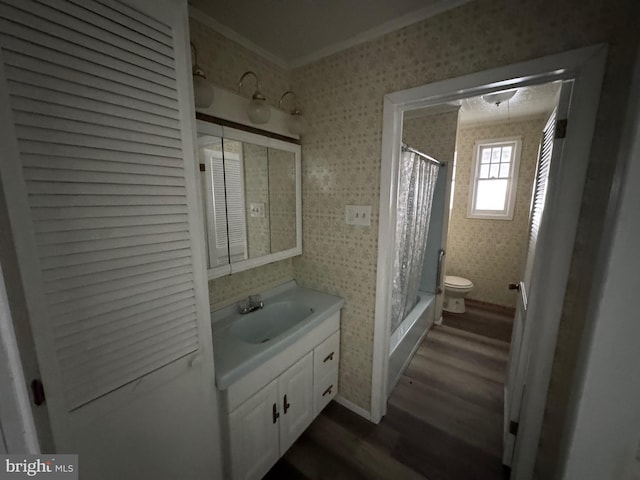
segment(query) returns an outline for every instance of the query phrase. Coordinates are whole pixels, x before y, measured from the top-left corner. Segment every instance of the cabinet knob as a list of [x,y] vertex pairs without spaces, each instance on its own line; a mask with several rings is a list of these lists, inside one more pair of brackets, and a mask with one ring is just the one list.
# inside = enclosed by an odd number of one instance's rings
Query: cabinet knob
[[323,361],[323,363],[326,363],[328,361],[332,361],[334,357],[334,352],[331,352]]
[[274,402],[272,409],[272,417],[273,423],[274,425],[277,421],[280,415],[277,410],[277,406]]
[[329,394],[331,394],[333,385],[330,385],[323,393],[322,395],[323,397]]
[[284,414],[286,414],[291,405],[290,404],[287,400],[287,396],[285,393],[284,398]]

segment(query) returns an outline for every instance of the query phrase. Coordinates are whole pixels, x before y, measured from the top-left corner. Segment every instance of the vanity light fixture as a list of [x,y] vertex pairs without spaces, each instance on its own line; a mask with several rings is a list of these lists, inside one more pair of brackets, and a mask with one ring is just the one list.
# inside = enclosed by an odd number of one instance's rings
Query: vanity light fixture
[[197,51],[195,45],[191,42],[191,47],[193,51],[193,61],[194,59],[192,70],[195,106],[198,108],[207,108],[213,103],[213,89],[211,85],[207,80],[203,71],[197,63]]
[[270,108],[266,103],[266,98],[259,90],[259,81],[257,75],[252,71],[246,71],[241,77],[239,81],[238,88],[241,89],[244,79],[249,75],[254,76],[256,83],[256,88],[252,96],[252,100],[249,104],[247,112],[251,122],[255,124],[263,124],[269,121],[271,114]]
[[300,110],[297,105],[297,97],[294,91],[289,90],[284,93],[280,98],[278,106],[280,106],[287,95],[293,95],[294,99],[294,106],[290,113],[287,123],[289,131],[295,135],[304,135],[307,130],[307,123]]
[[514,97],[518,90],[519,89],[513,89],[497,92],[491,93],[484,95],[482,95],[482,99],[486,102],[490,104],[495,104],[498,108],[503,101],[508,101]]

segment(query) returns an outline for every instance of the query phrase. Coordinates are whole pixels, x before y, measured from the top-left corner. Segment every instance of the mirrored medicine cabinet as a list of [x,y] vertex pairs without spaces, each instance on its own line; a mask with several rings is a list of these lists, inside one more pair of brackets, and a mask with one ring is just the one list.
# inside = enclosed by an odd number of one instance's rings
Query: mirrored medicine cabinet
[[245,270],[302,254],[301,203],[301,149],[297,144],[204,121],[197,120],[199,166],[208,264],[208,275],[210,279]]

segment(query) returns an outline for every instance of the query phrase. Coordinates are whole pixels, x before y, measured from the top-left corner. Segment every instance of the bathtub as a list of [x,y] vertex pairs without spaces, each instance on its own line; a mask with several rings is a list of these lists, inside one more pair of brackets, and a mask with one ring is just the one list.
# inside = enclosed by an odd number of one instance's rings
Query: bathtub
[[418,292],[418,302],[396,329],[392,333],[390,337],[387,394],[390,395],[404,372],[425,335],[434,322],[435,295],[427,292]]

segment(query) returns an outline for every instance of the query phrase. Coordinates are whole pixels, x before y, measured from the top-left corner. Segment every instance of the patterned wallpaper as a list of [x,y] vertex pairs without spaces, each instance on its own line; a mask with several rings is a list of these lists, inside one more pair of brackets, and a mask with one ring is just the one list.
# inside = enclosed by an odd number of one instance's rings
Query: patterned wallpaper
[[216,310],[236,302],[246,297],[260,292],[294,279],[292,263],[292,259],[286,259],[284,260],[209,281],[209,293],[211,309]]
[[443,162],[453,162],[458,124],[458,111],[456,111],[435,114],[422,117],[405,119],[403,122],[403,141],[412,147]]
[[[459,129],[456,147],[457,157],[456,182],[454,192],[454,201],[449,225],[447,274],[469,278],[475,285],[468,298],[510,307],[516,307],[517,297],[513,291],[507,289],[508,282],[516,282],[521,278],[527,243],[529,210],[537,160],[538,148],[545,119],[541,117],[537,119],[468,126],[463,126]],[[513,220],[498,220],[467,218],[467,212],[475,141],[522,136],[520,164]]]
[[[633,0],[560,0],[552,3],[499,0],[478,0],[335,54],[287,73],[196,22],[191,22],[192,38],[198,48],[200,64],[213,82],[232,90],[243,71],[251,68],[259,75],[269,102],[274,103],[290,81],[311,128],[303,140],[303,255],[294,261],[296,278],[304,285],[344,296],[347,302],[342,319],[341,395],[368,411],[370,407],[371,371],[373,340],[383,94],[601,42],[609,43],[609,53],[579,227],[565,306],[559,334],[538,463],[539,478],[550,478],[570,390],[570,383],[586,313],[584,298],[589,292],[593,268],[591,260],[597,252],[620,135],[618,124],[627,99],[631,68],[640,33],[635,24],[639,4]],[[372,223],[369,228],[344,225],[344,204],[372,205]],[[285,277],[294,273],[287,262]],[[245,278],[255,278],[255,270]]]

